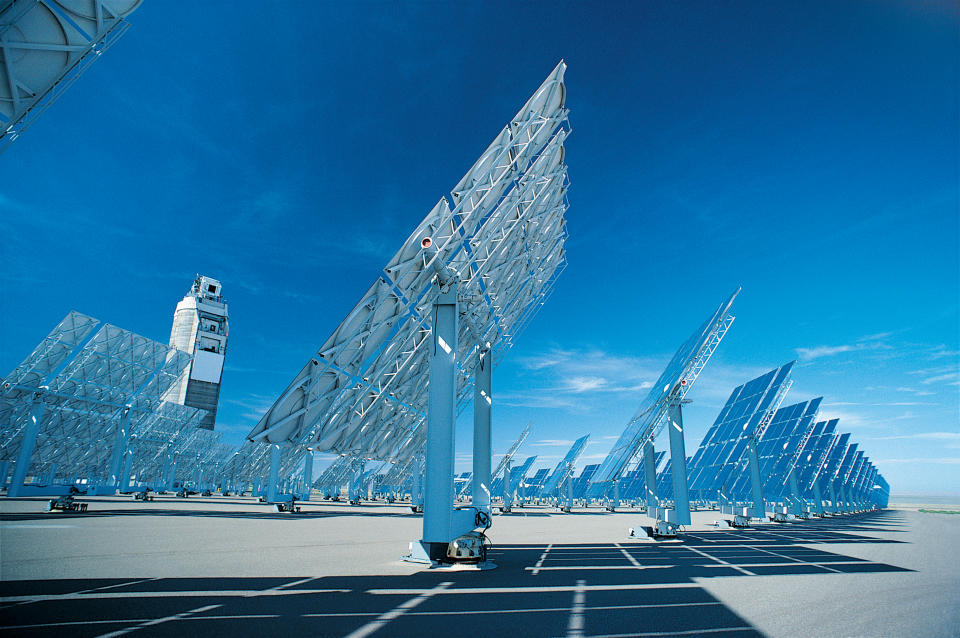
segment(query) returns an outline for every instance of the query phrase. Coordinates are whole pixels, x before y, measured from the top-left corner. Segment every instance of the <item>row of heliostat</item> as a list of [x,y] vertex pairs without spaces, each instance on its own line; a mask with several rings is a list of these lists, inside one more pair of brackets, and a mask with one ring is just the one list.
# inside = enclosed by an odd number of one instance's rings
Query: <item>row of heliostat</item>
[[[134,475],[158,478],[164,468],[177,473],[171,480],[187,480],[199,467],[213,471],[227,460],[234,450],[220,441],[221,434],[197,427],[207,412],[168,401],[168,392],[188,369],[191,355],[72,310],[4,380],[0,394],[0,462],[18,458],[26,436],[31,436],[27,475],[61,483],[81,478],[95,484],[117,479],[118,464],[124,464]],[[39,417],[37,426],[32,432],[28,425],[33,417]],[[174,457],[189,459],[189,463],[173,464]]]

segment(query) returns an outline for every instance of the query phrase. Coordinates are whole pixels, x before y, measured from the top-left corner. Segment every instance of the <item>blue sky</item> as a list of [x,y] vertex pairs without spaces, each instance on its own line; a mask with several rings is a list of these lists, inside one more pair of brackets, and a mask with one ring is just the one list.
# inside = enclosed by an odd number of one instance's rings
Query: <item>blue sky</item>
[[[71,308],[166,342],[174,307],[198,271],[222,279],[231,312],[231,334],[217,429],[238,442],[350,309],[422,216],[450,189],[560,59],[565,59],[573,133],[567,144],[570,187],[568,266],[553,296],[495,374],[494,448],[501,452],[530,420],[534,431],[524,450],[552,466],[575,437],[593,433],[584,458],[595,463],[607,451],[672,353],[734,288],[744,287],[734,306],[737,320],[692,391],[685,417],[691,454],[734,386],[792,359],[799,359],[788,403],[824,395],[823,416],[838,416],[898,492],[960,492],[960,292],[958,254],[958,10],[953,2],[725,3],[282,3],[206,1],[185,12],[168,2],[147,2],[130,17],[130,31],[0,158],[1,368],[6,374]],[[459,465],[466,467],[470,443],[467,421],[458,431]]]

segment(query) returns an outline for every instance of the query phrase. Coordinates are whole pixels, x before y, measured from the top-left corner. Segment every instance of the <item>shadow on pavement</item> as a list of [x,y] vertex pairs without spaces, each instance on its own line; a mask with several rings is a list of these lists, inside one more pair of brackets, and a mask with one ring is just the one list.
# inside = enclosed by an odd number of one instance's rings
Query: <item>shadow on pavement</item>
[[351,636],[604,636],[695,635],[754,636],[762,635],[698,584],[695,578],[724,577],[761,578],[766,575],[820,574],[911,571],[816,548],[816,544],[897,543],[863,534],[861,527],[897,528],[902,521],[895,513],[883,512],[841,519],[830,519],[758,529],[687,533],[679,544],[624,543],[507,545],[491,548],[490,557],[499,567],[491,571],[426,570],[409,576],[357,576],[261,578],[80,579],[37,581],[8,581],[0,583],[0,616],[7,635],[44,636],[62,635],[81,636],[119,635],[135,630],[137,636],[181,635],[225,636],[268,635]]

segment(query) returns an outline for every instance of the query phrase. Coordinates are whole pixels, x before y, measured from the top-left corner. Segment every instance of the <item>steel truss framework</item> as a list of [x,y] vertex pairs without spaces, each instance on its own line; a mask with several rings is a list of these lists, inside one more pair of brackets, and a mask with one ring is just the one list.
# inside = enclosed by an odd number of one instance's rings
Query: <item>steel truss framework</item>
[[[456,409],[461,410],[470,402],[473,373],[472,359],[479,348],[490,348],[494,365],[500,361],[548,297],[565,264],[567,176],[563,144],[569,132],[563,80],[565,65],[561,62],[452,191],[450,199],[442,198],[406,241],[367,292],[247,436],[250,441],[283,444],[280,475],[291,475],[305,447],[405,464],[424,450],[432,308],[442,292],[433,282],[437,272],[453,273],[458,280],[459,332],[457,342]],[[432,238],[432,249],[426,252],[420,242],[426,237]]]
[[508,475],[505,469],[502,476],[492,481],[491,492],[492,496],[499,496],[503,498],[504,502],[512,501],[520,491],[527,487],[527,475],[538,457],[530,456],[525,459],[523,463],[514,467],[510,467]]
[[130,25],[124,18],[140,5],[140,0],[85,0],[81,2],[56,0],[15,0],[0,8],[0,126],[0,153],[10,144],[47,108],[105,51],[120,38]]
[[607,456],[591,479],[595,483],[606,483],[618,480],[631,463],[636,458],[647,441],[652,441],[666,422],[669,403],[673,401],[680,402],[688,392],[734,320],[734,316],[729,311],[738,292],[738,288],[712,315],[677,351]]
[[[788,479],[796,466],[806,442],[812,434],[822,397],[780,408],[775,414],[766,430],[762,434],[758,442],[758,449],[764,494],[774,500],[781,500],[789,494]],[[746,498],[748,491],[748,482],[742,474],[731,487],[731,495],[737,498]]]
[[573,478],[576,463],[585,449],[589,440],[590,435],[588,434],[574,441],[570,448],[561,461],[557,465],[553,471],[543,484],[539,492],[541,497],[547,498],[553,496],[560,486]]
[[191,355],[72,310],[4,381],[0,402],[0,460],[14,460],[25,463],[15,475],[34,478],[34,483],[71,482],[80,478],[89,483],[125,487],[132,472],[139,478],[160,479],[164,455],[175,455],[192,444],[197,451],[191,467],[208,464],[225,452],[225,446],[217,446],[220,434],[209,433],[201,446],[195,428],[206,413],[196,409],[163,401],[165,394],[187,368]]
[[780,405],[791,383],[789,378],[794,362],[778,367],[734,389],[714,423],[708,431],[688,466],[691,490],[701,499],[716,500],[719,492],[728,481],[731,473],[748,454],[748,445],[755,442],[763,432]]

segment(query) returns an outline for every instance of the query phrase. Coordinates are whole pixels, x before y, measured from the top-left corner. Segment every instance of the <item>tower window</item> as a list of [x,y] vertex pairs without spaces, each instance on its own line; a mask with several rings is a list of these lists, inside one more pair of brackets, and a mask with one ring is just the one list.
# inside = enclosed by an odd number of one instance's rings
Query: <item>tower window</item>
[[216,293],[216,286],[214,285],[208,285],[208,292],[212,293]]

